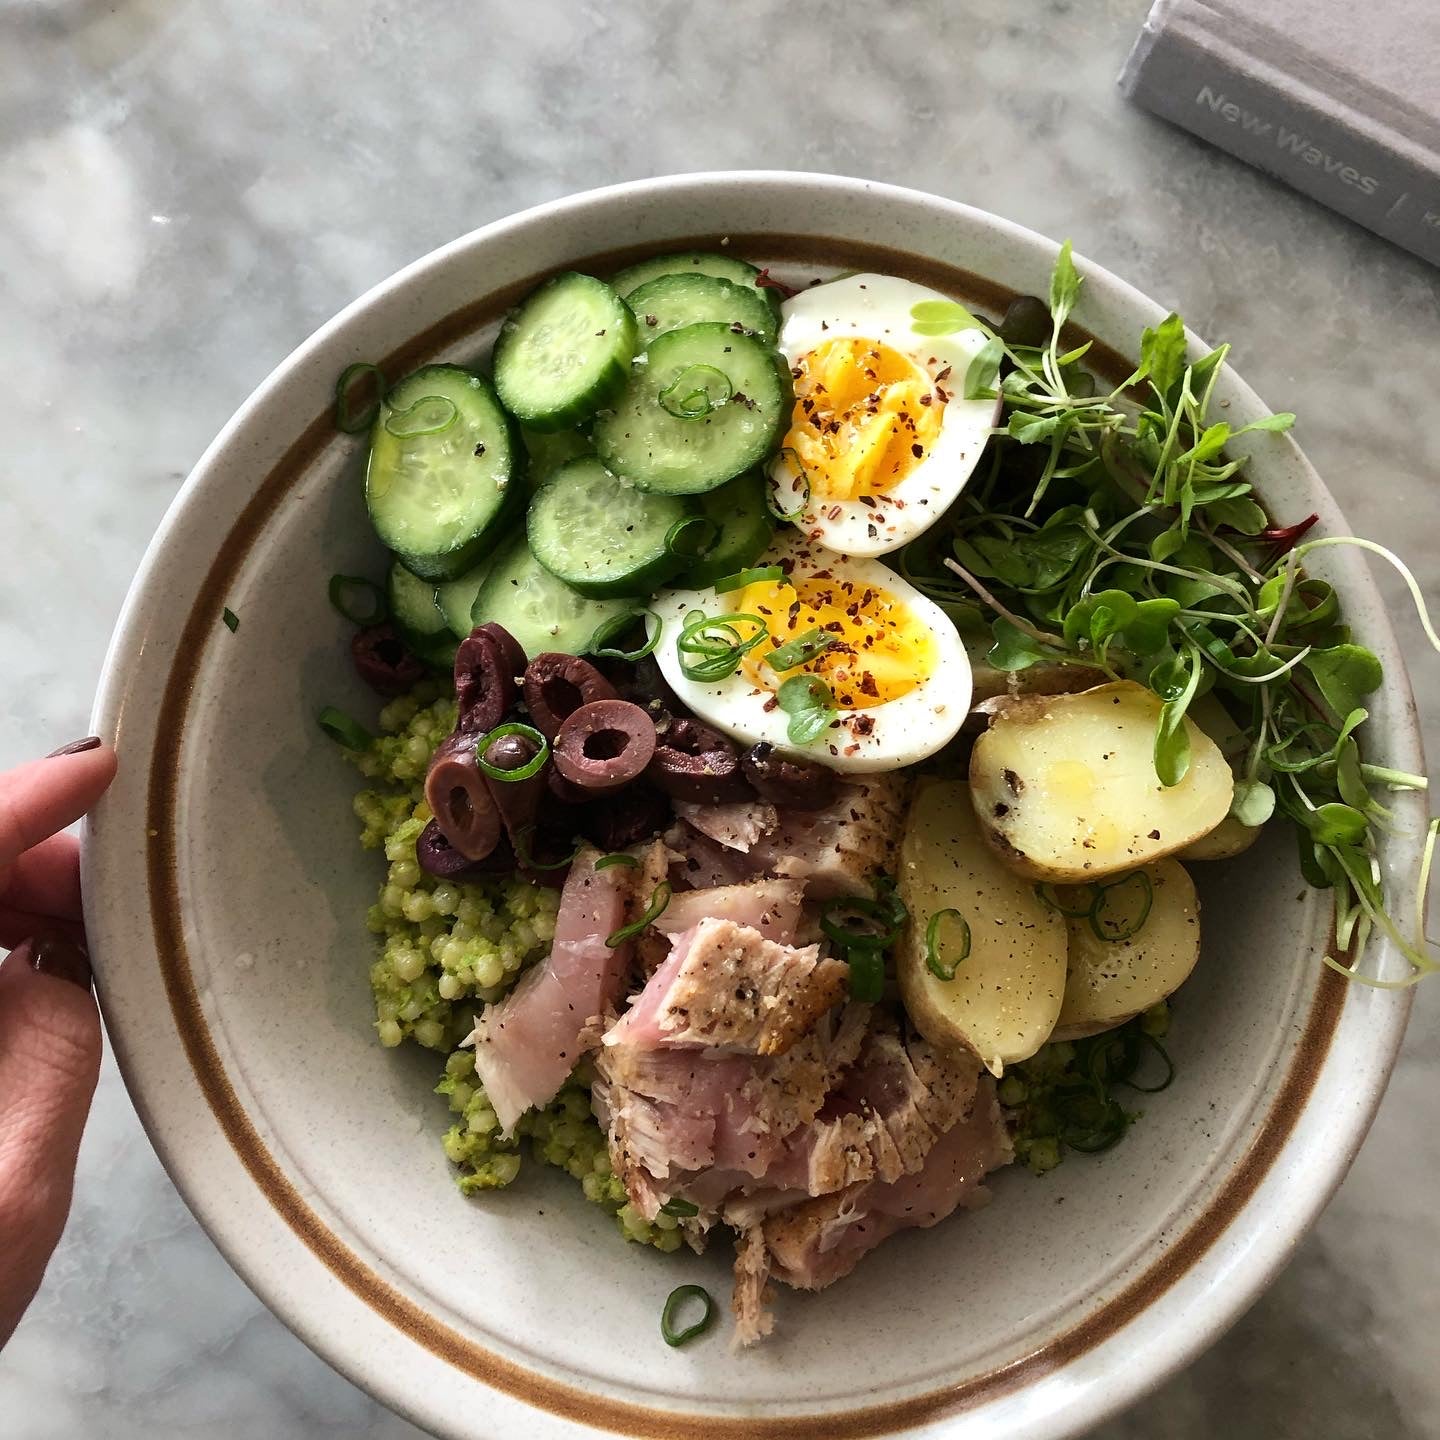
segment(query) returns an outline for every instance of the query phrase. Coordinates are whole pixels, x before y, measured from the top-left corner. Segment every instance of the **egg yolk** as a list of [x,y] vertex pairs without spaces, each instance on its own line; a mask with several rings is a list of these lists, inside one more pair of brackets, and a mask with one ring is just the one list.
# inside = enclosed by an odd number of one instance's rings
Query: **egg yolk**
[[[824,575],[753,583],[729,598],[735,610],[764,619],[768,637],[742,657],[741,671],[756,687],[774,691],[788,677],[807,672],[826,681],[839,708],[862,710],[878,706],[913,691],[934,671],[936,642],[928,625],[890,592],[840,577]],[[817,630],[833,642],[810,661],[778,672],[766,661],[779,645]]]
[[809,477],[812,496],[822,500],[847,501],[885,492],[900,482],[931,452],[940,429],[944,405],[927,373],[912,360],[884,343],[859,336],[833,339],[802,355],[793,367],[795,405],[784,445],[793,449]]

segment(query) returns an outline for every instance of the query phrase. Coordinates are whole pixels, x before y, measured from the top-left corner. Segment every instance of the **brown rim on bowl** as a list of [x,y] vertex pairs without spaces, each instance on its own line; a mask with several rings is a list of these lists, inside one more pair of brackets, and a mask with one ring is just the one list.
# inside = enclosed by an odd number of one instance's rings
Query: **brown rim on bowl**
[[[164,690],[148,778],[146,862],[157,956],[174,1020],[198,1087],[241,1163],[281,1219],[334,1276],[374,1312],[416,1343],[476,1380],[565,1419],[647,1440],[741,1440],[754,1434],[754,1419],[676,1412],[602,1397],[540,1374],[487,1349],[431,1315],[366,1265],[312,1210],[266,1146],[227,1077],[203,1011],[184,938],[176,864],[177,773],[172,761],[179,752],[198,659],[216,631],[213,621],[234,576],[273,510],[335,434],[329,414],[312,421],[266,476],[224,539],[186,619]],[[1155,1263],[1094,1312],[1042,1347],[982,1375],[910,1398],[841,1413],[781,1416],[766,1420],[766,1432],[780,1440],[854,1440],[905,1429],[998,1398],[1036,1372],[1056,1370],[1112,1336],[1186,1274],[1220,1236],[1263,1180],[1300,1116],[1328,1052],[1347,994],[1346,982],[1327,968],[1321,975],[1289,1070],[1253,1141],[1204,1210]],[[737,251],[795,260],[827,259],[920,279],[940,290],[998,308],[1014,293],[956,267],[863,243],[786,235],[729,236]],[[492,320],[544,275],[537,275],[451,313],[396,349],[381,365],[390,374],[401,374]],[[576,263],[603,272],[668,247],[649,244],[631,250],[606,252]],[[1118,379],[1131,369],[1125,357],[1097,343],[1091,353],[1102,373]],[[685,236],[668,243],[676,250],[715,248],[716,236]],[[1076,341],[1092,337],[1075,327]]]

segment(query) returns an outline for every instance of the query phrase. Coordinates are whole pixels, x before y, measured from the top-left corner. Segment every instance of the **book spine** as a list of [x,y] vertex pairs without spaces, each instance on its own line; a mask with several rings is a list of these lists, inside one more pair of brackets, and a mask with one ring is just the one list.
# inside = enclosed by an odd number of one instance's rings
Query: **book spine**
[[1278,74],[1255,56],[1232,48],[1220,37],[1186,21],[1181,5],[1162,0],[1152,11],[1119,79],[1122,91],[1136,103],[1264,171],[1433,264],[1440,265],[1440,162],[1290,75]]

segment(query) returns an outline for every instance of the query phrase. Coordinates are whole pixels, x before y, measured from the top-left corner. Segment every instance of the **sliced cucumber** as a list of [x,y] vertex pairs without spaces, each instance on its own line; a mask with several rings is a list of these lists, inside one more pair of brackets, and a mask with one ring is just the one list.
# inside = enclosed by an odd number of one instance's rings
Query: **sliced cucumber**
[[678,573],[685,559],[669,544],[672,531],[692,514],[688,503],[674,496],[647,493],[613,475],[594,457],[577,459],[560,468],[532,501],[527,516],[527,537],[533,554],[545,568],[585,596],[644,596]]
[[[613,277],[612,285],[621,296],[627,298],[636,290],[660,276],[697,273],[719,277],[740,285],[756,288],[754,284],[760,273],[757,267],[739,258],[721,254],[698,252],[685,252],[647,259],[624,269]],[[766,290],[761,293],[767,297],[775,292]]]
[[387,580],[387,591],[392,619],[406,644],[416,656],[436,665],[447,665],[453,662],[456,639],[451,633],[440,607],[435,583],[415,577],[398,559],[392,563]]
[[728,325],[713,322],[688,326],[661,336],[650,347],[613,410],[599,416],[594,431],[597,453],[608,468],[644,489],[672,494],[694,494],[708,491],[761,462],[775,447],[789,417],[790,399],[787,374],[773,350],[751,335],[735,333]]
[[493,566],[496,555],[491,553],[462,575],[453,580],[442,583],[437,590],[437,601],[448,628],[458,641],[469,637],[473,626],[471,615],[475,598]]
[[528,428],[544,433],[573,427],[612,401],[624,386],[637,342],[633,313],[610,286],[590,276],[569,272],[554,277],[532,292],[503,323],[494,350],[495,385],[504,406]]
[[739,285],[717,276],[699,273],[661,275],[637,288],[627,299],[635,313],[641,346],[649,346],[662,334],[692,324],[711,321],[740,326],[759,335],[767,344],[775,344],[778,328],[774,311],[753,285]]
[[718,526],[718,537],[700,561],[682,572],[683,588],[702,588],[754,564],[769,546],[773,533],[773,523],[766,507],[766,480],[760,471],[751,471],[699,497],[700,513]]
[[500,623],[517,639],[529,658],[545,651],[584,654],[597,628],[634,608],[629,600],[597,600],[584,597],[547,571],[532,555],[524,533],[517,534],[502,548],[473,605],[471,620],[476,624],[492,621]]
[[516,446],[510,423],[486,378],[458,367],[441,365],[424,367],[400,382],[382,404],[374,428],[366,478],[366,502],[378,538],[402,557],[408,569],[424,580],[441,581],[464,572],[475,562],[512,507],[511,496],[523,488],[510,484],[516,468]]
[[594,453],[593,441],[581,430],[565,430],[548,434],[522,429],[522,438],[528,458],[527,478],[532,489],[537,489],[546,484],[555,471],[571,460]]

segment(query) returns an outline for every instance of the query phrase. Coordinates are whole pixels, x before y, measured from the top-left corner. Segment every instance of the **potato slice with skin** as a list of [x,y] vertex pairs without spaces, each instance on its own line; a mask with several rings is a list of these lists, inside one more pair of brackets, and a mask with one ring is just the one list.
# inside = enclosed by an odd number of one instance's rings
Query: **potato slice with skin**
[[990,727],[976,741],[969,766],[972,796],[985,836],[1009,866],[1024,876],[1059,883],[1083,883],[1131,870],[1179,850],[1214,829],[1227,816],[1233,791],[1232,775],[1217,745],[1187,718],[1192,764],[1179,785],[1163,787],[1154,770],[1152,747],[1163,702],[1148,688],[1132,681],[1118,681],[1075,694],[998,701]]
[[[1037,897],[1033,886],[1004,866],[984,841],[965,782],[929,780],[920,784],[908,814],[901,846],[898,887],[911,915],[895,949],[901,994],[913,1024],[930,1043],[943,1051],[972,1050],[997,1077],[1006,1065],[1028,1058],[1047,1040],[1059,1014],[1065,986],[1067,943],[1064,919]],[[944,909],[956,909],[970,927],[971,948],[949,982],[936,977],[926,965],[926,932],[931,916]],[[958,925],[943,921],[939,933],[942,963],[955,953]]]
[[[1213,694],[1198,697],[1187,712],[1201,729],[1215,741],[1236,776],[1247,755],[1249,743],[1230,714]],[[1232,858],[1246,851],[1258,838],[1264,827],[1247,825],[1228,815],[1215,829],[1178,852],[1179,858],[1186,860],[1215,860]]]
[[[1143,869],[1150,881],[1150,910],[1134,934],[1119,940],[1103,940],[1088,919],[1067,918],[1068,946],[1067,978],[1061,1011],[1052,1040],[1074,1040],[1109,1030],[1165,999],[1187,979],[1198,959],[1200,948],[1199,902],[1192,879],[1178,862],[1167,858]],[[1123,879],[1111,885],[1098,918],[1102,927],[1123,934],[1143,915],[1146,893],[1141,883]],[[1057,887],[1056,900],[1067,912],[1082,908],[1094,897],[1090,887]]]

